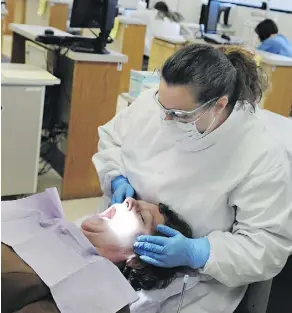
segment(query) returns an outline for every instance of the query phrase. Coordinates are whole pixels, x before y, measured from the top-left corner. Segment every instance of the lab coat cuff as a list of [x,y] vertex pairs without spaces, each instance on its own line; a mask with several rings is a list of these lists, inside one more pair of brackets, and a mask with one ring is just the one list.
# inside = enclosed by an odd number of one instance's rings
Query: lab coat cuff
[[111,187],[111,183],[114,178],[118,176],[122,175],[122,173],[118,171],[114,170],[116,171],[111,171],[111,172],[105,175],[103,186],[102,188],[105,195],[110,198],[112,197]]
[[210,253],[209,258],[204,267],[200,269],[199,270],[200,274],[207,275],[213,277],[214,277],[214,274],[218,271],[217,269],[219,268],[216,257],[215,253],[215,249],[212,248],[214,248],[216,244],[216,240],[214,240],[214,234],[211,233],[211,234],[207,236],[208,239],[210,243]]

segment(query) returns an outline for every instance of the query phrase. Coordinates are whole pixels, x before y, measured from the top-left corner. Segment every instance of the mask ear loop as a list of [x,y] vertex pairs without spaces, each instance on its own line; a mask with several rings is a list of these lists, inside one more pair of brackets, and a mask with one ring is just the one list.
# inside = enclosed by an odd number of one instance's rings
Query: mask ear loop
[[214,118],[210,125],[208,127],[205,131],[205,132],[200,135],[202,136],[198,136],[199,138],[197,139],[201,139],[205,137],[210,134],[209,130],[211,129],[218,117],[219,118],[221,116],[226,107],[226,105],[223,110],[222,110],[220,114],[215,117]]

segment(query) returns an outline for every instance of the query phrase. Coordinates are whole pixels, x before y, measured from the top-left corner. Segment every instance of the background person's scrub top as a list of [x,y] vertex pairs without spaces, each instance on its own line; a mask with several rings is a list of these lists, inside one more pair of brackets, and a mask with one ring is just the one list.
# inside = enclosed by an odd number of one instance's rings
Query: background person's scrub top
[[257,48],[257,49],[268,52],[292,58],[292,45],[286,37],[280,34],[276,34],[278,35],[272,36],[262,42]]
[[[186,293],[185,304],[191,304],[191,312],[202,313],[232,313],[241,300],[246,289],[244,285],[257,281],[266,280],[278,273],[286,261],[291,250],[292,232],[291,226],[292,182],[287,157],[259,119],[247,110],[234,111],[224,124],[201,140],[196,140],[180,129],[175,121],[166,121],[162,119],[160,109],[154,101],[153,96],[154,90],[150,90],[139,97],[131,106],[120,112],[114,119],[99,129],[99,151],[93,158],[105,195],[111,196],[110,186],[112,178],[118,175],[126,176],[140,198],[151,203],[164,203],[177,210],[192,227],[195,237],[208,236],[211,246],[210,257],[204,269],[200,270],[200,280],[210,280],[199,284]],[[176,312],[177,297],[167,300],[160,312]]]

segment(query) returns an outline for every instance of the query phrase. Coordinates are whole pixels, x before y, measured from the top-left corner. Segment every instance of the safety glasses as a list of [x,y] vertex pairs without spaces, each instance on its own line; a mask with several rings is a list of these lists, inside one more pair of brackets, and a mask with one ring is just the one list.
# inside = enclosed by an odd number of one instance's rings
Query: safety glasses
[[166,115],[170,115],[173,119],[182,122],[190,122],[197,118],[196,117],[197,113],[201,111],[201,110],[217,100],[217,98],[212,99],[208,101],[199,107],[194,110],[190,111],[179,110],[173,109],[167,109],[163,106],[159,100],[159,92],[157,91],[155,92],[154,93],[154,100]]

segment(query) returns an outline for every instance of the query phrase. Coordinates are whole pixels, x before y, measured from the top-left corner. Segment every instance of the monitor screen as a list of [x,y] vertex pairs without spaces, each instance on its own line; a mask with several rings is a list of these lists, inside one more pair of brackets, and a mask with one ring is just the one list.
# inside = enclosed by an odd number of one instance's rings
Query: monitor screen
[[209,1],[208,10],[206,27],[205,28],[205,32],[211,34],[215,34],[217,30],[218,16],[219,18],[220,8],[220,2],[218,1],[211,1],[213,0]]
[[74,0],[72,10],[70,22],[70,27],[74,28],[100,28],[100,24],[102,20],[103,16],[103,8],[106,4],[104,0]]

